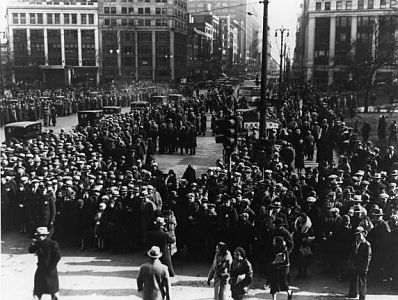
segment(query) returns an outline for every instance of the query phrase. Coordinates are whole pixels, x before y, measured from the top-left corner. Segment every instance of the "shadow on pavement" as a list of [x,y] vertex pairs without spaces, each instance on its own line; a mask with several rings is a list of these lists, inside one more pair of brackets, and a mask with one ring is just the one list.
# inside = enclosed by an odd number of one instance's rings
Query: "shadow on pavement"
[[112,271],[106,272],[90,270],[78,270],[80,271],[75,271],[59,272],[57,273],[61,276],[85,276],[106,277],[115,277],[132,278],[136,278],[138,274],[138,271],[131,270],[125,271]]
[[131,289],[95,289],[64,289],[60,288],[60,294],[63,296],[88,296],[92,295],[111,296],[134,296],[141,297],[141,294],[136,291],[137,290]]

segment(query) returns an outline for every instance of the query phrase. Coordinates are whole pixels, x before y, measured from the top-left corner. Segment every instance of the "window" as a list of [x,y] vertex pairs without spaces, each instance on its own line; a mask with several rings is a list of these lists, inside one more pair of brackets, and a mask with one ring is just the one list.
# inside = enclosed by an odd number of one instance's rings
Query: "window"
[[162,27],[168,27],[168,23],[167,19],[162,19]]
[[54,24],[60,24],[60,14],[59,13],[55,13],[54,16]]
[[37,14],[33,13],[28,14],[30,15],[30,24],[36,24],[36,15]]
[[321,9],[321,2],[316,2],[316,11],[320,11]]
[[390,0],[390,7],[393,8],[397,8],[398,6],[398,1],[396,0]]
[[64,14],[64,24],[70,24],[70,18],[69,14]]
[[145,14],[151,14],[151,10],[148,6],[146,9],[145,7]]
[[337,1],[336,4],[336,10],[342,10],[343,8],[343,2],[341,1]]
[[71,14],[72,25],[73,24],[77,24],[77,14]]
[[47,24],[53,24],[53,14],[49,13],[47,13]]
[[110,25],[110,19],[105,19],[104,22],[105,25],[108,26]]
[[135,19],[129,19],[128,22],[129,26],[134,26],[135,25],[134,20]]
[[21,13],[20,16],[20,23],[22,24],[26,24],[26,14],[25,13]]
[[367,10],[368,9],[373,9],[374,7],[374,0],[368,0]]
[[94,24],[94,14],[88,14],[88,18],[89,24]]
[[42,13],[38,13],[37,16],[37,23],[39,24],[43,24],[43,14]]
[[352,8],[352,1],[346,1],[346,8],[347,10],[351,10]]
[[116,14],[116,7],[111,7],[111,14]]
[[104,14],[110,14],[110,7],[104,7]]
[[18,20],[19,22],[18,14],[17,13],[13,13],[12,16],[13,20],[13,24],[18,24],[19,23]]
[[111,19],[111,26],[116,26],[116,19]]
[[161,20],[160,19],[156,19],[156,24],[154,24],[158,27],[162,26],[161,25]]
[[138,8],[138,14],[142,14],[140,15],[144,14],[144,9],[142,8]]
[[121,22],[122,27],[123,26],[127,26],[127,22],[128,24],[127,19],[122,19]]
[[87,24],[87,15],[85,14],[81,14],[81,24]]
[[162,13],[163,15],[167,15],[167,8],[162,8]]
[[145,26],[151,26],[151,20],[149,19],[145,19]]
[[156,16],[157,15],[160,15],[161,13],[161,8],[157,7],[155,11]]
[[134,8],[133,7],[129,7],[128,9],[128,13],[131,14],[135,13],[134,12]]
[[127,7],[122,7],[121,12],[123,14],[127,14]]
[[330,11],[331,5],[331,3],[329,2],[325,2],[325,9],[326,11]]
[[380,0],[380,8],[386,8],[387,4],[387,0]]
[[364,0],[358,0],[358,9],[364,9]]

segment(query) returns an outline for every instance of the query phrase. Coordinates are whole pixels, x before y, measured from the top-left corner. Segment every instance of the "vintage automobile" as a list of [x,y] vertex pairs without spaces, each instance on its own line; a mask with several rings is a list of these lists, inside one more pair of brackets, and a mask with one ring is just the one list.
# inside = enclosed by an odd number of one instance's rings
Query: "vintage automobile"
[[150,104],[150,103],[146,101],[135,101],[131,103],[131,111],[138,110],[143,110],[151,105]]
[[168,97],[166,96],[152,96],[150,100],[150,105],[167,105],[168,103]]
[[98,124],[101,119],[103,116],[103,111],[101,110],[85,110],[83,111],[79,111],[78,114],[78,122],[79,126],[92,126]]
[[13,138],[23,140],[27,140],[35,138],[40,135],[41,135],[42,131],[42,123],[39,121],[25,121],[21,122],[16,122],[7,124],[4,128],[5,132],[5,140],[9,140]]
[[121,106],[104,106],[103,109],[103,114],[106,115],[120,114],[121,112]]
[[168,100],[171,102],[178,103],[185,100],[185,97],[181,94],[171,94],[168,96]]

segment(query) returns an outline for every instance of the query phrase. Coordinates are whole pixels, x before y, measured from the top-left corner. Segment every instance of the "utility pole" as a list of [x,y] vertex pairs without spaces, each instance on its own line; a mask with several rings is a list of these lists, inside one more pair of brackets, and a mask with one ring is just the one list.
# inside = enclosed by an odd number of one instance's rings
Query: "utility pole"
[[265,0],[261,3],[263,3],[263,30],[262,57],[261,80],[261,95],[259,104],[260,112],[260,122],[259,139],[266,139],[266,92],[267,74],[268,52],[268,7],[269,1]]
[[283,72],[283,61],[284,53],[283,49],[284,41],[284,35],[286,31],[286,36],[289,37],[289,29],[284,28],[280,28],[275,30],[275,37],[278,37],[278,30],[280,33],[281,38],[280,51],[280,63],[279,86],[278,95],[280,102],[282,99],[282,94]]

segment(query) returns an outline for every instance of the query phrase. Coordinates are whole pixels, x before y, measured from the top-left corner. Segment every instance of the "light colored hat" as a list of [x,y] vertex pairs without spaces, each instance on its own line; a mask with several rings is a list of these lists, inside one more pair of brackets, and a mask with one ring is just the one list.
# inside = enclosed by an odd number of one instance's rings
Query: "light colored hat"
[[362,226],[358,226],[356,229],[356,231],[354,232],[354,236],[355,235],[365,232],[365,230]]
[[165,225],[166,223],[164,218],[162,217],[157,217],[154,223],[154,224],[161,225]]
[[311,196],[307,198],[306,201],[312,203],[316,202],[316,198],[315,197],[311,197]]
[[99,204],[99,208],[104,209],[106,208],[106,204],[102,202],[102,203]]
[[38,227],[36,230],[35,235],[48,235],[49,233],[48,228],[46,227]]
[[152,246],[150,250],[146,252],[149,257],[156,259],[154,258],[159,258],[163,255],[162,254],[159,247],[155,246]]

